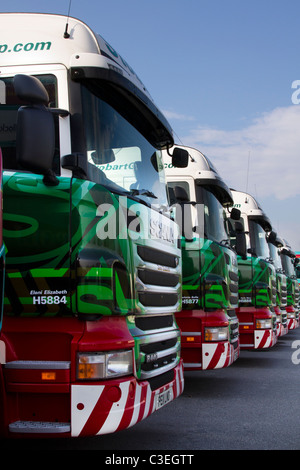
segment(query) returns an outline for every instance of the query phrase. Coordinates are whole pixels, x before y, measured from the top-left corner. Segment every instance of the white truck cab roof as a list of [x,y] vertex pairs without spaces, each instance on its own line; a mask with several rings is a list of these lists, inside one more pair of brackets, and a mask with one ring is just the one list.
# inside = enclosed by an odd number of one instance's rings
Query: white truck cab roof
[[191,177],[195,182],[196,185],[209,186],[215,189],[218,194],[219,192],[219,198],[222,199],[222,204],[231,206],[233,202],[230,189],[226,185],[210,160],[200,151],[191,147],[175,145],[174,147],[169,150],[171,155],[175,147],[179,147],[188,151],[189,155],[189,159],[187,167],[183,168],[175,168],[172,164],[171,158],[167,151],[163,151],[163,159],[165,170],[166,178],[180,179],[184,180]]
[[252,196],[248,193],[231,189],[232,194],[234,202],[234,207],[240,210],[243,218],[247,217],[258,222],[263,226],[266,231],[272,231],[272,226],[270,221],[260,206],[257,200]]

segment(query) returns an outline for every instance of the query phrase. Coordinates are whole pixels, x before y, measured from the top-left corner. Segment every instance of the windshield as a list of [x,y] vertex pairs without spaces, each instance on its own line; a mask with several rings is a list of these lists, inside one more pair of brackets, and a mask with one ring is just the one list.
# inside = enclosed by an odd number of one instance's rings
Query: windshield
[[204,214],[204,234],[205,238],[215,241],[219,243],[221,242],[228,241],[229,243],[228,235],[225,228],[226,220],[226,216],[225,211],[222,205],[215,196],[212,192],[205,188],[200,186],[196,186],[197,200],[197,204],[203,204]]
[[284,271],[287,276],[296,278],[295,277],[295,270],[293,262],[291,257],[285,254],[281,254],[282,266]]
[[266,233],[260,224],[252,220],[249,220],[250,236],[251,244],[251,248],[255,250],[254,251],[256,256],[265,259],[269,258],[269,249],[268,244],[266,238]]
[[82,97],[83,117],[88,164],[89,179],[103,185],[114,192],[128,196],[159,209],[163,206],[168,207],[166,185],[160,151],[153,147],[143,135],[124,117],[113,107],[82,85]]
[[297,264],[296,268],[295,268],[297,280],[298,279],[300,278],[300,264]]
[[270,254],[270,258],[272,258],[274,265],[277,271],[282,270],[282,266],[279,252],[278,247],[277,247],[272,243],[268,243],[269,247]]

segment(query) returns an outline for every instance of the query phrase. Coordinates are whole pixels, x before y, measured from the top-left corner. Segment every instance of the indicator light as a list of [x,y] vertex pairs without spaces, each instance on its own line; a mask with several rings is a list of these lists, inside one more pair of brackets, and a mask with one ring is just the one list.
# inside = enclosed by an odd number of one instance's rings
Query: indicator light
[[48,381],[52,380],[52,381],[56,379],[56,373],[54,372],[42,372],[41,375],[42,380]]

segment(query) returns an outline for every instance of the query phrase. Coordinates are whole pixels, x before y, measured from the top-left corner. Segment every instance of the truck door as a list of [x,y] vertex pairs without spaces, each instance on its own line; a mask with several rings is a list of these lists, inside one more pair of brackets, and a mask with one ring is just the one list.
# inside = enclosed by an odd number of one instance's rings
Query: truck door
[[[0,112],[2,125],[0,136],[0,144],[2,148],[4,173],[3,178],[3,195],[4,199],[3,226],[3,237],[7,252],[6,263],[5,304],[4,312],[10,315],[34,315],[49,316],[60,315],[69,311],[70,307],[70,266],[69,255],[70,237],[69,233],[70,191],[70,178],[66,178],[60,174],[60,145],[58,127],[58,118],[55,117],[56,137],[53,171],[56,176],[56,185],[45,184],[43,176],[23,170],[16,162],[16,119],[19,106],[24,104],[17,97],[14,91],[13,76],[5,77],[1,78],[1,99]],[[49,94],[50,102],[50,107],[57,107],[57,77],[53,74],[48,72],[37,75]]]

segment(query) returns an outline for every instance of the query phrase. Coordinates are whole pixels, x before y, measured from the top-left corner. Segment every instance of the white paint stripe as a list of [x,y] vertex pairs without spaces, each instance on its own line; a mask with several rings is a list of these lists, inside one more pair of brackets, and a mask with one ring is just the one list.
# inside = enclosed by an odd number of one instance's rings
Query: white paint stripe
[[[83,428],[91,414],[103,391],[105,387],[104,386],[86,385],[71,385],[71,436],[78,436],[81,432]],[[84,409],[80,410],[76,407],[80,403],[84,404]]]
[[119,425],[123,416],[125,409],[125,407],[128,396],[130,381],[128,381],[120,384],[119,386],[122,392],[120,400],[118,402],[114,403],[106,420],[103,425],[98,434],[106,434],[110,433],[115,432]]
[[181,388],[181,393],[183,392],[184,388],[184,371],[182,366],[180,369]]
[[0,364],[5,364],[6,362],[6,346],[4,342],[2,341],[0,341]]
[[[208,367],[210,362],[214,355],[217,348],[217,345],[215,344],[206,344],[202,346],[202,359],[203,367],[204,371]],[[208,357],[207,355],[206,357],[206,353],[209,353]]]
[[141,403],[141,394],[142,388],[137,382],[136,385],[136,390],[134,404],[134,409],[131,421],[130,422],[129,427],[134,426],[132,425],[136,424],[139,414]]
[[145,408],[143,416],[142,420],[143,419],[148,415],[149,411],[149,410],[151,399],[152,392],[151,391],[150,385],[148,383],[147,387],[147,391],[146,400]]

